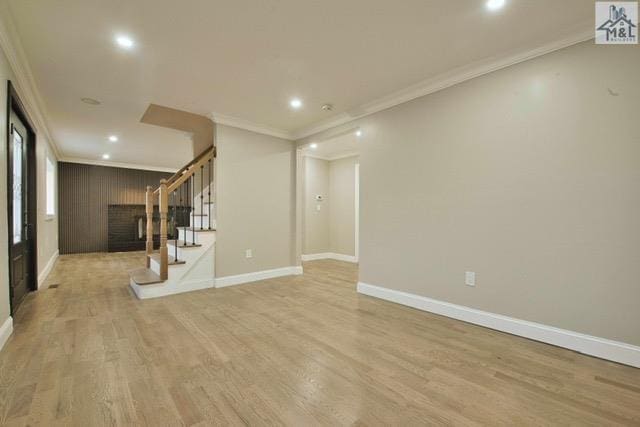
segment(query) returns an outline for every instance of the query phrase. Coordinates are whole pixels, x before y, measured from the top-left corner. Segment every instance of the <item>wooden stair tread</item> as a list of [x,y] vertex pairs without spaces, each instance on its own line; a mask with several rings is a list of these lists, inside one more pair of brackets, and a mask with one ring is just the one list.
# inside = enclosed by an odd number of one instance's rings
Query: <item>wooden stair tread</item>
[[207,214],[192,214],[192,216],[201,217],[206,217],[209,215]]
[[165,282],[158,275],[151,270],[147,268],[141,268],[129,271],[130,278],[138,285],[148,285],[160,283]]
[[[168,258],[168,265],[175,265],[184,264],[187,262],[183,260],[178,260],[177,263],[174,257],[169,255]],[[159,263],[160,263],[160,254],[153,254],[149,256],[149,257]]]
[[190,227],[179,227],[180,229],[188,231],[205,232],[213,232],[217,230],[214,228],[208,229],[210,228],[205,228],[201,229],[197,227],[196,228]]
[[[183,241],[182,243],[178,243],[177,247],[180,248],[195,248],[203,246],[200,244],[193,244],[189,243],[185,244]],[[168,245],[175,246],[175,244],[170,242],[168,242]]]

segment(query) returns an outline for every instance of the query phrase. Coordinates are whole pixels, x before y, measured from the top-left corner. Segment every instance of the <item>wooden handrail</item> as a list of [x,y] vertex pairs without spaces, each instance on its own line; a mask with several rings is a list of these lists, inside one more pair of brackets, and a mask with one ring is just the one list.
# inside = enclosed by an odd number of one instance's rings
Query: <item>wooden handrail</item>
[[185,182],[193,175],[203,166],[211,159],[215,158],[215,149],[213,150],[209,150],[204,154],[209,154],[202,157],[191,165],[188,169],[183,172],[181,176],[168,185],[168,189],[169,193],[174,191],[181,185]]
[[193,165],[198,162],[204,157],[213,152],[212,158],[216,156],[216,150],[215,146],[212,146],[202,152],[186,165],[184,166],[167,180],[168,185],[172,184],[175,180],[182,176],[186,170],[190,168]]

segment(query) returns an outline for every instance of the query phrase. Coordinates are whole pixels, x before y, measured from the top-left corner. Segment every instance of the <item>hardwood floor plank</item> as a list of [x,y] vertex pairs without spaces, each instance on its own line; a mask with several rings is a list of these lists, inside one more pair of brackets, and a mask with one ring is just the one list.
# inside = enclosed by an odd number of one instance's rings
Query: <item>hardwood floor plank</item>
[[15,318],[15,331],[0,355],[0,425],[150,425],[458,425],[640,425],[640,370],[582,355],[578,353],[357,294],[357,265],[325,259],[304,264],[305,275],[271,279],[246,285],[201,291],[144,301],[137,300],[128,287],[128,271],[144,263],[144,253],[63,255],[47,280],[60,286],[28,295]]

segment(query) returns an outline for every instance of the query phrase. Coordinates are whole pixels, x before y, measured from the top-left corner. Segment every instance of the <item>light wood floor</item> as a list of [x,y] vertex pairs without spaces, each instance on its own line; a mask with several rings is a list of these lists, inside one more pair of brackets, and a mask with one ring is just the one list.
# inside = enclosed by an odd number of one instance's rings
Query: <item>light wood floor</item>
[[353,265],[336,261],[306,262],[304,276],[269,280],[257,283],[143,301],[136,300],[128,288],[126,271],[143,263],[142,253],[62,256],[48,281],[60,286],[29,295],[16,317],[14,334],[0,354],[0,422],[4,425],[243,425],[281,424],[298,426],[317,425],[640,425],[640,369],[627,367],[356,294],[355,287],[357,272]]

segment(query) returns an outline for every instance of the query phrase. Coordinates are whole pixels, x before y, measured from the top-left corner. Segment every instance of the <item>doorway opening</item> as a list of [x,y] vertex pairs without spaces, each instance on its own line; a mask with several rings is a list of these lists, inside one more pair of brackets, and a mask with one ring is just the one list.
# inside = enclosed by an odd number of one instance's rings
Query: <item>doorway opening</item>
[[37,289],[37,215],[36,172],[36,138],[35,129],[12,83],[8,81],[7,110],[7,195],[9,287],[11,316],[13,316],[28,293]]
[[359,150],[361,132],[356,128],[340,135],[300,147],[301,155],[301,200],[301,245],[302,261],[333,260],[352,263],[356,270],[359,257]]

